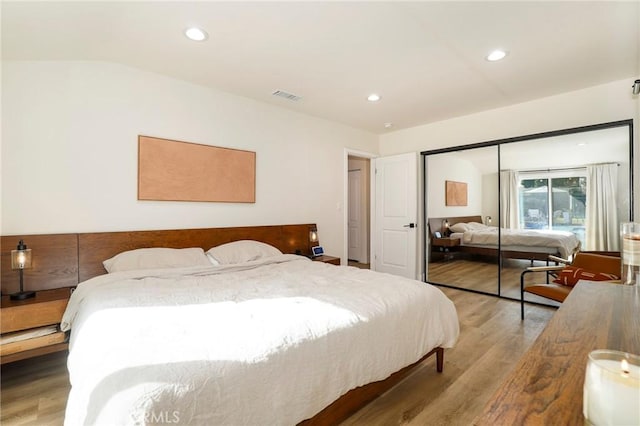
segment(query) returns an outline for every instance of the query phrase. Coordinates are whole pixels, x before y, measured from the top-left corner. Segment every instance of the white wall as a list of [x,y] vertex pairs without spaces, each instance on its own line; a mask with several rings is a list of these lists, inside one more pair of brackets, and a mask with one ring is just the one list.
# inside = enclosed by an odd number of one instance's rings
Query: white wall
[[[427,217],[454,217],[478,215],[482,215],[482,194],[483,190],[482,185],[482,175],[478,169],[469,161],[461,159],[454,161],[441,161],[437,158],[429,158],[427,165],[427,173],[428,177],[427,182]],[[467,183],[467,206],[445,206],[445,181],[451,181]]]
[[[606,84],[511,106],[397,131],[381,136],[380,141],[380,152],[382,156],[462,145],[588,125],[634,118],[634,148],[635,170],[640,170],[640,144],[638,135],[640,128],[640,96],[632,96],[631,86],[636,76]],[[636,190],[640,187],[640,173],[636,172],[634,186]],[[640,202],[636,202],[634,218],[640,218]]]
[[[498,181],[499,181],[497,172],[495,173],[486,173],[482,175],[482,211],[483,221],[486,221],[486,216],[492,217],[490,225],[494,226],[498,226],[499,220],[498,201],[499,203]],[[484,223],[488,225],[490,223]]]
[[[210,227],[314,222],[318,224],[320,240],[329,255],[341,256],[343,244],[343,153],[345,147],[373,153],[377,151],[378,136],[341,125],[159,75],[111,63],[97,62],[4,61],[2,65],[2,222],[0,231],[2,235]],[[253,151],[257,153],[256,204],[137,201],[137,138],[139,134]]]

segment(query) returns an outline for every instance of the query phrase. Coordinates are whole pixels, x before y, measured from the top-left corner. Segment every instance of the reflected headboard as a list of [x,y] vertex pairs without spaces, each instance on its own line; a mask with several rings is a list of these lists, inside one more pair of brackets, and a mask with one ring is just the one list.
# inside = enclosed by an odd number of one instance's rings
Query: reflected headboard
[[276,247],[285,253],[311,254],[311,247],[319,243],[310,241],[310,230],[317,230],[316,224],[295,224],[291,225],[280,225],[193,229],[62,234],[20,235],[2,236],[0,240],[1,270],[1,284],[2,294],[17,292],[19,277],[17,271],[11,269],[11,252],[21,238],[32,251],[32,268],[24,270],[24,287],[28,290],[39,290],[73,286],[92,277],[106,273],[102,262],[123,251],[140,248],[157,247],[179,248],[200,247],[206,250],[214,246],[233,241],[248,239],[264,242]]
[[445,219],[448,221],[450,226],[457,223],[461,223],[474,222],[483,223],[482,216],[479,215],[475,216],[456,217],[440,218],[428,218],[429,232],[430,238],[433,237],[433,232],[437,231],[441,232],[444,236],[444,226],[443,226]]

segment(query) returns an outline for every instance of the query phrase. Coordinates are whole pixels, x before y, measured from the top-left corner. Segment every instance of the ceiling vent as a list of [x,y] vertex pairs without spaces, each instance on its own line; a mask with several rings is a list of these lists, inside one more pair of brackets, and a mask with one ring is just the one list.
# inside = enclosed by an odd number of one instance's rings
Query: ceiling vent
[[277,96],[293,101],[297,101],[303,98],[301,97],[284,91],[278,90],[277,90],[272,93],[272,95]]

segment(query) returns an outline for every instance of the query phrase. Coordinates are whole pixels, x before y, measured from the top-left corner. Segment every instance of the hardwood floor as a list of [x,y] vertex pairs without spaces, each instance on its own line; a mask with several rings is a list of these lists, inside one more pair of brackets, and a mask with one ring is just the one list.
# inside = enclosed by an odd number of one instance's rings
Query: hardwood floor
[[[501,271],[498,267],[497,258],[481,256],[465,257],[460,256],[451,259],[434,261],[428,264],[428,281],[436,283],[440,283],[493,294],[498,294],[498,274],[500,274],[501,287],[499,292],[502,296],[520,299],[520,275],[527,267],[531,266],[531,262],[527,260],[504,259]],[[558,307],[559,303],[525,292],[525,300],[534,302],[543,303]],[[544,282],[545,278],[544,273],[526,274],[525,284]],[[546,266],[545,262],[535,261],[534,266]]]
[[[501,382],[540,333],[555,310],[551,308],[527,306],[525,322],[519,320],[519,303],[449,288],[440,288],[455,304],[459,315],[461,334],[456,347],[445,351],[444,373],[436,373],[434,356],[428,359],[403,381],[345,421],[342,425],[389,425],[393,424],[430,425],[469,425],[481,411]],[[5,425],[59,425],[63,423],[66,400],[70,388],[66,367],[66,352],[61,352],[2,366],[0,424]]]
[[533,343],[556,309],[526,305],[526,321],[520,321],[518,303],[490,296],[485,296],[454,289],[440,288],[455,304],[458,312],[461,330],[459,341],[455,347],[445,351],[444,373],[436,373],[435,360],[429,359],[402,382],[349,418],[343,425],[393,425],[397,424],[422,425],[470,425],[498,387],[520,358]]
[[370,269],[370,264],[368,263],[362,263],[352,260],[348,260],[348,266],[351,266],[356,267],[362,269]]
[[0,425],[62,425],[67,398],[70,388],[66,366],[67,350],[51,354],[2,365],[1,375],[0,414]]

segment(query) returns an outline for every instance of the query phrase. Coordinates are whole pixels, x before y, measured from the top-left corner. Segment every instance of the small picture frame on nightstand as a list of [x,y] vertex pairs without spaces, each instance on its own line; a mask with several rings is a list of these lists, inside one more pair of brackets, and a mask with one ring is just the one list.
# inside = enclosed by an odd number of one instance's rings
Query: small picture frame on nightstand
[[442,236],[440,232],[439,231],[435,231],[434,234],[435,238],[441,238]]

